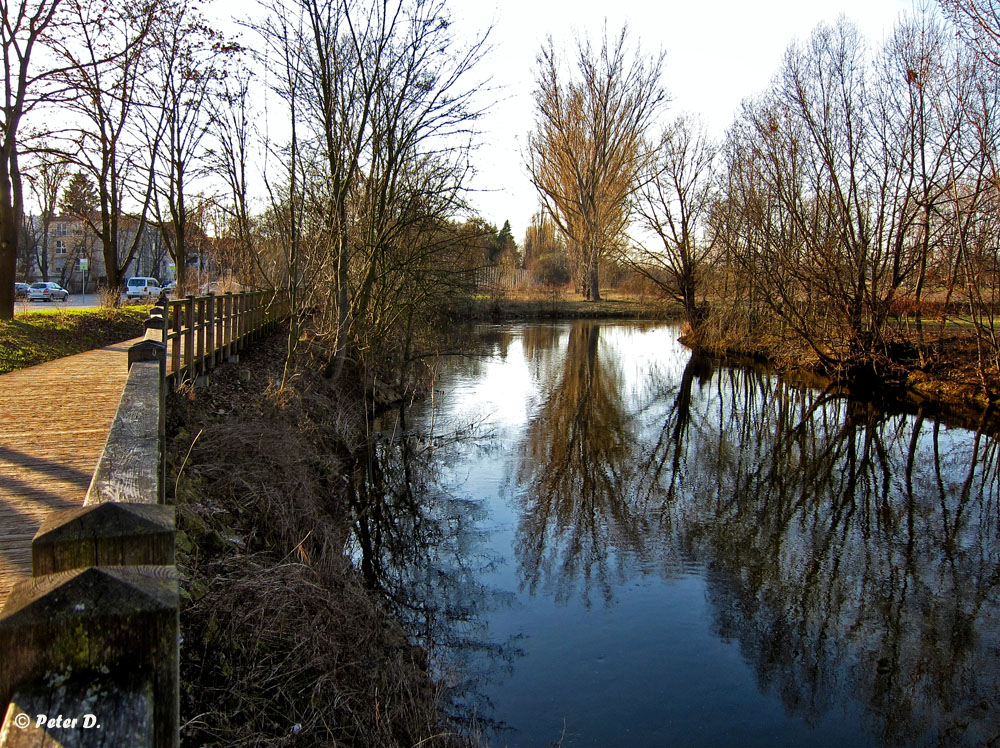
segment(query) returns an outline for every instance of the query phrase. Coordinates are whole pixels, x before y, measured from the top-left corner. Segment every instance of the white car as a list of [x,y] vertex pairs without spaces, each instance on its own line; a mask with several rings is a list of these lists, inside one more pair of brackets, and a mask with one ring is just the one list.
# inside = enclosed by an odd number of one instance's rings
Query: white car
[[53,282],[36,282],[31,285],[27,292],[27,299],[29,302],[38,300],[47,301],[59,300],[64,301],[68,298],[68,291],[57,284]]
[[161,292],[161,288],[157,279],[150,277],[142,277],[137,276],[127,280],[125,296],[129,300],[141,298],[151,299],[159,296]]

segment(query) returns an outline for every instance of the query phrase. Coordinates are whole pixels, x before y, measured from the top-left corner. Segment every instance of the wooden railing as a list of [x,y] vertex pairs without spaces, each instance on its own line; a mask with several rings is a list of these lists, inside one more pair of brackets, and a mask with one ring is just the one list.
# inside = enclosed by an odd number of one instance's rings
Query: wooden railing
[[[144,340],[128,349],[129,376],[83,507],[53,513],[43,523],[32,542],[32,577],[16,583],[0,616],[0,705],[8,704],[0,732],[0,748],[49,745],[172,748],[179,743],[179,596],[175,554],[175,508],[165,504],[165,394],[168,384],[199,380],[216,365],[232,358],[287,313],[286,294],[253,292],[181,299],[152,309]],[[54,722],[59,716],[79,720],[72,725]]]
[[161,323],[147,324],[146,338],[128,349],[129,372],[109,434],[82,507],[54,512],[44,520],[32,542],[32,576],[15,584],[0,617],[0,704],[7,704],[0,740],[0,748],[52,745],[73,746],[122,745],[172,748],[178,741],[179,684],[178,655],[179,617],[178,575],[175,566],[175,509],[164,504],[164,350]]
[[289,313],[288,291],[255,291],[236,294],[228,293],[219,295],[189,296],[168,302],[165,316],[168,329],[164,329],[162,339],[167,351],[166,378],[175,385],[187,380],[196,381],[222,362],[234,359],[248,345]]

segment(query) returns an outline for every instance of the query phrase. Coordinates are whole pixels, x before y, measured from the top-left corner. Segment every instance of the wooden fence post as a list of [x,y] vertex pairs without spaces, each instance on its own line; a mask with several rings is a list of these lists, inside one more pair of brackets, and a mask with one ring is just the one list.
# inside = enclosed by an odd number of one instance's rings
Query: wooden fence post
[[247,301],[247,312],[246,343],[244,344],[248,345],[252,342],[254,329],[254,319],[256,308],[255,304],[256,300],[255,292],[251,292],[248,296]]
[[186,328],[184,331],[184,346],[185,378],[194,379],[194,339],[195,331],[194,308],[194,295],[187,295],[185,304],[186,308]]
[[216,329],[215,306],[215,295],[211,291],[208,295],[205,303],[207,315],[205,321],[205,341],[206,352],[205,367],[206,371],[213,368],[215,364],[215,333]]
[[247,348],[249,335],[252,329],[251,317],[252,309],[252,294],[247,294],[243,296],[241,307],[241,340],[240,345],[241,351]]
[[233,313],[232,322],[233,328],[232,351],[232,355],[238,357],[241,351],[241,336],[242,332],[241,323],[241,319],[244,294],[234,294],[233,301]]
[[225,343],[224,358],[228,361],[232,360],[233,354],[233,347],[232,343],[233,335],[233,322],[232,318],[233,310],[233,296],[232,292],[225,293],[224,308],[224,335]]
[[254,341],[258,340],[260,323],[259,322],[261,313],[261,296],[262,292],[255,292],[253,302],[254,313],[253,314],[253,327],[252,340]]
[[168,310],[172,309],[173,312],[172,325],[171,325],[173,336],[169,369],[168,374],[175,374],[180,371],[181,359],[181,302],[175,301],[168,306]]
[[[26,579],[14,584],[0,619],[0,703],[8,704],[8,724],[22,712],[33,717],[38,713],[76,715],[91,712],[102,722],[102,729],[93,735],[110,735],[112,745],[176,746],[178,742],[179,687],[178,674],[178,574],[173,566],[89,567]],[[71,745],[48,737],[45,730],[17,730],[23,745]],[[51,680],[57,676],[71,675],[68,688],[56,688]]]
[[197,300],[197,349],[196,354],[197,362],[195,379],[206,374],[205,361],[206,321],[205,298],[200,296]]
[[214,296],[215,314],[215,341],[214,363],[216,366],[220,365],[225,361],[224,354],[225,343],[224,332],[224,296]]

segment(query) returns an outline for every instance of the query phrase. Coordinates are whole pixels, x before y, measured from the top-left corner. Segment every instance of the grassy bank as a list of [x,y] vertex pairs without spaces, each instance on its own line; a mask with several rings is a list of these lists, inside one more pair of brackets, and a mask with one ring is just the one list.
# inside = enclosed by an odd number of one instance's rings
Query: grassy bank
[[207,387],[172,394],[168,403],[168,494],[176,500],[178,515],[178,567],[182,575],[182,746],[451,745],[458,741],[440,722],[437,687],[428,675],[424,651],[410,644],[378,594],[367,588],[343,550],[352,525],[346,494],[364,444],[365,420],[360,392],[330,389],[320,378],[303,373],[293,390],[276,392],[273,383],[280,378],[285,338],[279,334],[252,349],[240,363],[215,370]]
[[144,322],[148,313],[148,307],[137,306],[115,309],[49,310],[20,314],[13,319],[0,321],[0,374],[105,346],[142,335]]

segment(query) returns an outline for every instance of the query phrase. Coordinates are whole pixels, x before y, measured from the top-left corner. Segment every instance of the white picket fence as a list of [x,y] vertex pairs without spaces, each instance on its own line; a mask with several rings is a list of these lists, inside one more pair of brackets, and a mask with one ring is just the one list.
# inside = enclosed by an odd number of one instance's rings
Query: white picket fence
[[528,270],[519,268],[489,267],[477,270],[475,275],[477,289],[484,292],[495,292],[520,290],[528,288],[534,285]]

